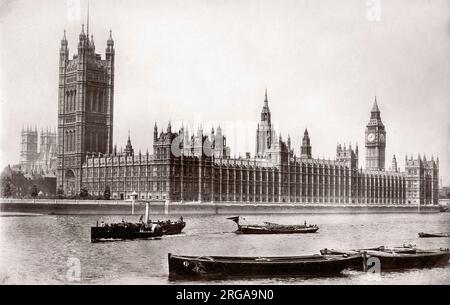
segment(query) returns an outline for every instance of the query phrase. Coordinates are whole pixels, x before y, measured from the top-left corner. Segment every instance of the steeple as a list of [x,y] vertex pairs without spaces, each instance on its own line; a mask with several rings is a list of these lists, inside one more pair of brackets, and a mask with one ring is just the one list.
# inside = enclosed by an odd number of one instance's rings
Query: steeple
[[268,103],[267,90],[267,86],[265,89],[265,95],[264,106],[267,107],[268,107]]
[[84,24],[82,24],[82,29],[80,34],[79,37],[80,40],[84,40],[86,37],[86,35],[84,29]]
[[157,124],[155,121],[154,128],[153,137],[153,141],[157,141],[158,137],[158,129]]
[[67,46],[68,42],[67,41],[66,35],[66,31],[64,28],[63,38],[61,40],[61,46]]
[[110,47],[110,46],[113,47],[114,43],[114,41],[112,37],[112,30],[110,30],[109,33],[110,33],[109,37],[107,41],[107,46]]
[[87,11],[87,36],[89,40],[89,0],[88,0]]
[[108,60],[113,61],[114,59],[114,52],[115,54],[114,47],[114,42],[112,36],[112,32],[110,29],[110,34],[108,39],[107,41],[106,58]]
[[399,172],[398,171],[397,161],[395,155],[393,155],[393,157],[391,167],[391,171],[395,172]]
[[308,159],[312,158],[312,152],[311,154],[312,149],[310,144],[310,140],[307,128],[306,128],[304,132],[304,136],[302,141],[301,152],[301,158],[305,158]]
[[373,106],[371,112],[380,112],[380,111],[377,104],[377,98],[375,95],[375,98]]
[[265,96],[263,108],[261,112],[261,121],[263,122],[267,122],[269,126],[270,124],[271,126],[271,115],[270,110],[268,105],[267,88],[265,90]]
[[131,143],[130,134],[130,129],[128,132],[128,137],[127,144],[125,148],[125,152],[126,156],[132,156],[134,154],[134,150]]

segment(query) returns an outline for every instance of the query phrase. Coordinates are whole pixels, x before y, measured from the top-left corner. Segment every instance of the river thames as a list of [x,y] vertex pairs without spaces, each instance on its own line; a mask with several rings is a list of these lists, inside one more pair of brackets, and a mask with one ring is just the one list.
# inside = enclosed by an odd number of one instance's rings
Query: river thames
[[[450,227],[450,213],[418,214],[301,214],[279,215],[245,215],[246,220],[253,223],[267,221],[290,224],[306,222],[319,225],[320,229],[316,234],[271,235],[245,235],[233,234],[237,226],[223,215],[185,215],[186,226],[181,235],[165,236],[158,240],[144,240],[90,243],[90,226],[101,220],[108,222],[127,221],[138,221],[139,216],[72,216],[50,215],[23,216],[3,215],[0,219],[0,284],[205,284],[426,284],[450,284],[450,266],[430,269],[414,269],[405,271],[384,273],[377,275],[354,271],[345,271],[337,277],[302,277],[223,279],[192,281],[171,281],[168,277],[167,254],[254,256],[273,256],[315,254],[322,248],[335,248],[344,249],[413,244],[421,248],[450,248],[450,238],[437,238],[419,239],[417,233],[422,231],[431,232],[448,232]],[[79,277],[72,277],[74,262],[79,263]],[[152,219],[168,219],[165,215],[151,215]],[[170,215],[171,220],[181,215]]]

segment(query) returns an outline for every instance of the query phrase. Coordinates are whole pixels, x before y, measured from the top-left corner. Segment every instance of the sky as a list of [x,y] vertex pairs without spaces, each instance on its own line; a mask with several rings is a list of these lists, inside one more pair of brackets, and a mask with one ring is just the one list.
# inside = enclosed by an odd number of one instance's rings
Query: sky
[[[450,185],[450,0],[287,0],[283,1],[257,0],[166,0],[121,1],[117,0],[90,0],[90,33],[94,35],[96,51],[104,56],[108,35],[111,28],[116,50],[114,120],[114,141],[119,147],[124,146],[129,132],[136,152],[152,151],[153,124],[166,128],[169,119],[176,130],[182,123],[193,132],[201,126],[206,133],[220,124],[225,133],[233,157],[255,152],[255,132],[267,87],[270,108],[277,132],[285,139],[289,133],[295,152],[299,152],[304,129],[308,128],[314,157],[335,159],[337,143],[359,144],[360,165],[364,167],[364,132],[376,94],[382,118],[387,130],[386,167],[390,166],[394,153],[403,171],[405,155],[439,156],[442,185]],[[82,23],[86,23],[87,0],[0,0],[0,166],[18,163],[20,156],[20,132],[23,125],[56,128],[59,48],[64,29],[67,33],[71,58],[75,51]]]

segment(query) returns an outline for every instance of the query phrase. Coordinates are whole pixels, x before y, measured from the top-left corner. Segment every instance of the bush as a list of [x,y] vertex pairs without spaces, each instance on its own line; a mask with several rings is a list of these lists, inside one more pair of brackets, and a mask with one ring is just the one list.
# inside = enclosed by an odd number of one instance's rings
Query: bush
[[79,197],[82,199],[87,199],[87,198],[89,195],[88,191],[86,187],[82,187],[80,191]]
[[111,194],[110,187],[108,186],[106,186],[103,197],[106,200],[110,200]]
[[11,197],[12,193],[11,190],[11,186],[10,181],[5,179],[6,180],[2,180],[2,183],[1,196],[7,198],[7,197]]
[[31,190],[30,194],[32,198],[33,196],[33,198],[38,196],[39,191],[36,185],[34,185],[31,188]]

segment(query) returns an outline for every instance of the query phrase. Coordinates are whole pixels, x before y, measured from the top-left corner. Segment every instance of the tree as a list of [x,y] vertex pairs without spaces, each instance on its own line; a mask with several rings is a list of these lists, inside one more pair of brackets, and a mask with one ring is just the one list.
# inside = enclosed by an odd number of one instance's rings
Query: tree
[[85,186],[83,187],[82,187],[80,191],[80,195],[79,195],[82,199],[86,199],[89,195],[87,188]]
[[57,198],[61,198],[60,199],[65,197],[64,192],[63,186],[61,184],[57,189],[57,194],[56,192]]
[[2,184],[1,195],[6,198],[11,196],[11,184],[9,180],[10,179],[2,179]]
[[34,185],[31,187],[31,191],[30,194],[33,198],[34,197],[38,196],[38,193],[39,191],[36,185]]
[[111,194],[110,188],[108,184],[105,188],[104,192],[104,196],[103,196],[105,200],[110,200]]

